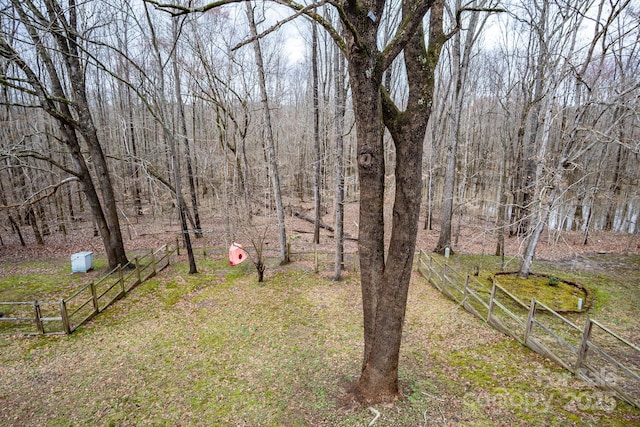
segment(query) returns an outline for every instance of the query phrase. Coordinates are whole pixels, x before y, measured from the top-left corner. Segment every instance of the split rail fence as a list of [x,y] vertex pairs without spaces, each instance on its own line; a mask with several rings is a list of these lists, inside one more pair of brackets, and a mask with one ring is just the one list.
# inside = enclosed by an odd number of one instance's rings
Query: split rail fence
[[[294,242],[287,242],[286,251],[286,258],[291,262],[313,259],[315,272],[333,270],[335,263],[335,248],[333,244],[316,244],[294,240]],[[211,255],[225,257],[228,252],[228,248],[221,246],[193,246],[194,253],[205,257]],[[342,268],[347,271],[358,271],[359,267],[359,261],[358,252],[345,250],[343,254],[342,264]],[[279,258],[280,252],[275,249],[266,249],[262,252],[265,258]],[[178,249],[178,256],[184,248],[180,240],[176,238],[175,244]],[[252,248],[245,246],[246,249],[253,253]]]
[[5,314],[0,319],[0,330],[2,335],[52,335],[69,334],[104,310],[116,301],[120,299],[137,286],[155,275],[169,265],[171,256],[176,252],[176,248],[171,249],[168,244],[141,257],[136,257],[125,266],[119,265],[96,282],[91,282],[81,287],[71,295],[56,302],[39,301],[19,302],[0,302],[0,311]]
[[418,271],[441,292],[498,330],[510,336],[534,351],[549,358],[587,382],[613,393],[619,398],[636,407],[640,407],[640,348],[621,337],[604,325],[592,319],[587,319],[582,328],[539,301],[532,299],[528,309],[513,295],[501,286],[495,278],[491,287],[477,280],[474,276],[459,273],[447,264],[443,263],[421,250],[418,261]]

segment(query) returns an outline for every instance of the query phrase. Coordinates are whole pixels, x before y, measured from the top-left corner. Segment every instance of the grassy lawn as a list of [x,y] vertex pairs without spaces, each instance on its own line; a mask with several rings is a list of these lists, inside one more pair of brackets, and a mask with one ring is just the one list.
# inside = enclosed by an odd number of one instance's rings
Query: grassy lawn
[[[640,423],[639,411],[572,377],[569,373],[497,332],[438,293],[419,276],[414,276],[410,292],[399,375],[405,398],[393,406],[344,410],[341,399],[350,383],[357,379],[362,350],[361,307],[358,277],[352,274],[337,284],[307,270],[298,263],[285,267],[268,266],[265,283],[258,284],[251,264],[231,268],[225,260],[198,259],[199,275],[189,276],[186,263],[176,263],[129,294],[69,337],[25,338],[0,337],[0,425],[93,426],[161,425],[236,426],[367,426],[379,411],[375,426],[465,425],[472,426],[513,425],[631,425]],[[610,303],[618,300],[618,290],[602,291]],[[56,270],[53,262],[43,270]]]
[[79,287],[97,279],[107,273],[107,263],[104,257],[94,258],[93,269],[86,273],[72,273],[70,260],[53,259],[49,260],[37,260],[21,263],[5,262],[0,264],[0,270],[2,274],[0,278],[0,301],[56,301],[71,294]]
[[[580,256],[571,260],[555,262],[547,261],[535,261],[532,271],[580,284],[589,288],[594,293],[594,304],[587,313],[569,313],[563,314],[577,325],[583,326],[587,316],[602,322],[611,327],[625,338],[638,344],[638,333],[640,326],[640,254],[625,255],[615,254]],[[500,258],[495,256],[481,255],[454,256],[449,263],[460,272],[465,273],[473,271],[473,266],[480,266],[480,280],[482,278],[490,288],[490,276],[500,270]],[[520,263],[517,259],[507,259],[504,271],[517,271]]]

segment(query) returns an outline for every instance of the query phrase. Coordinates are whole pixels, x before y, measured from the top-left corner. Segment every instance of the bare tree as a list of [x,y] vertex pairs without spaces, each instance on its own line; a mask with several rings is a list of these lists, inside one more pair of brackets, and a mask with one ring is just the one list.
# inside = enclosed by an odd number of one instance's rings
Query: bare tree
[[344,57],[341,51],[336,48],[334,52],[334,67],[335,105],[334,118],[335,126],[334,130],[335,136],[335,199],[334,203],[335,209],[335,228],[334,232],[335,246],[335,259],[333,280],[337,282],[340,278],[344,260],[344,201],[345,197],[344,190],[344,130],[346,95],[346,88],[344,78],[345,68],[344,61]]
[[[583,129],[594,128],[598,120],[588,122],[589,92],[585,90],[583,77],[594,58],[595,48],[607,33],[612,22],[630,3],[623,1],[615,3],[608,16],[598,16],[603,22],[597,22],[595,36],[586,48],[586,55],[580,59],[582,65],[577,69],[572,61],[580,51],[576,46],[584,17],[579,14],[576,18],[565,11],[584,8],[584,4],[579,0],[574,4],[566,4],[555,14],[551,9],[551,5],[547,0],[543,0],[539,8],[540,12],[535,25],[535,33],[539,43],[538,70],[535,75],[535,94],[538,102],[531,114],[530,145],[535,145],[535,158],[531,157],[530,164],[527,168],[527,176],[532,175],[530,183],[526,185],[535,197],[532,206],[532,222],[519,272],[520,277],[527,277],[530,271],[531,265],[540,236],[554,207],[566,189],[565,179],[567,171],[573,168],[577,161],[596,143],[597,139],[585,137]],[[574,87],[572,99],[576,103],[577,112],[573,117],[572,124],[561,140],[562,144],[557,155],[553,155],[550,144],[554,116],[557,109],[558,91],[563,87],[562,83],[575,73],[577,82]],[[600,55],[607,55],[606,47]]]
[[[386,2],[346,2],[338,7],[340,20],[345,29],[344,37],[326,20],[313,10],[318,4],[303,6],[292,2],[286,3],[299,14],[306,14],[325,28],[347,56],[355,119],[358,136],[356,152],[360,185],[359,247],[364,325],[364,352],[361,375],[351,391],[355,400],[371,402],[394,401],[399,397],[398,370],[400,345],[415,246],[422,187],[422,155],[424,138],[433,100],[434,74],[442,46],[451,35],[443,32],[443,1],[403,2],[401,21],[393,39],[381,50],[378,44],[378,31]],[[385,189],[385,161],[383,137],[384,125],[389,130],[395,146],[395,192],[388,254],[385,260],[385,232],[384,211]],[[382,85],[383,73],[401,53],[406,70],[408,90],[404,109],[399,108]],[[175,13],[207,10],[220,6],[220,2],[193,9],[177,6],[168,7]],[[422,26],[427,11],[429,15],[428,45]],[[260,36],[253,30],[254,40]],[[461,10],[455,16],[460,18]]]
[[[187,250],[189,265],[189,274],[195,274],[198,272],[189,232],[187,220],[187,210],[182,191],[182,183],[181,164],[176,142],[178,132],[169,128],[170,118],[170,113],[167,111],[169,106],[166,97],[164,67],[166,63],[163,59],[160,49],[160,45],[150,13],[147,5],[145,3],[145,15],[150,32],[151,46],[154,52],[157,74],[157,84],[155,100],[158,106],[158,111],[156,116],[162,126],[164,139],[169,148],[169,162],[174,181],[174,187],[181,229],[182,239]],[[174,18],[173,29],[173,43],[177,43],[177,35],[178,33],[175,20],[179,18]]]
[[252,36],[257,39],[253,43],[255,59],[258,71],[258,80],[263,111],[263,116],[265,128],[265,140],[268,156],[270,169],[269,172],[271,178],[273,189],[273,196],[275,200],[278,225],[278,230],[281,262],[288,262],[286,230],[285,226],[284,213],[280,184],[280,177],[278,171],[278,164],[275,146],[275,142],[271,120],[271,113],[266,85],[265,72],[260,42],[257,38],[257,29],[252,2],[246,1],[246,11],[249,22],[250,32]]
[[[40,4],[42,10],[32,3],[11,2],[11,6],[3,12],[14,25],[22,25],[31,42],[15,47],[11,43],[20,44],[15,39],[3,32],[0,38],[0,54],[12,64],[13,75],[3,77],[1,83],[15,90],[21,91],[34,97],[41,108],[57,121],[61,138],[75,162],[75,168],[66,168],[62,165],[54,163],[66,172],[79,178],[92,211],[93,217],[102,238],[111,268],[128,263],[122,239],[115,195],[107,162],[96,129],[87,96],[84,56],[79,20],[82,15],[81,6],[72,1],[66,8],[54,0],[47,0]],[[92,164],[90,169],[80,142],[85,142]],[[36,55],[42,66],[31,65],[32,55]],[[34,152],[33,156],[44,160],[53,160]]]
[[[445,177],[443,193],[443,205],[441,210],[440,233],[434,252],[443,254],[446,248],[451,248],[452,222],[454,207],[457,155],[458,148],[464,137],[461,130],[462,124],[461,115],[463,111],[463,103],[465,99],[465,88],[468,75],[472,52],[479,33],[484,25],[487,15],[483,13],[484,21],[480,21],[481,15],[478,11],[470,14],[469,22],[465,26],[465,33],[457,32],[453,37],[449,48],[451,52],[451,74],[454,89],[452,94],[450,114],[450,131],[449,142],[446,146],[446,158]],[[485,7],[488,1],[482,0],[473,3],[469,6],[481,8]],[[462,8],[461,1],[457,0],[455,7],[456,12]],[[462,35],[466,35],[463,44]]]
[[311,63],[312,73],[313,132],[314,150],[314,209],[315,213],[314,220],[314,227],[313,242],[317,244],[320,243],[321,203],[321,169],[320,122],[318,78],[319,67],[318,58],[318,37],[316,23],[312,21],[312,41],[311,45],[312,53],[312,59]]
[[[187,135],[187,127],[184,104],[182,93],[182,87],[180,73],[178,51],[178,42],[172,52],[172,65],[174,81],[174,86],[179,132],[184,148],[184,156],[186,164],[187,174],[187,179],[194,219],[194,234],[198,237],[202,237],[202,229],[198,206],[198,201],[194,179],[193,164],[189,142]],[[180,35],[178,23],[177,19],[172,19],[172,33],[173,39],[177,41]]]

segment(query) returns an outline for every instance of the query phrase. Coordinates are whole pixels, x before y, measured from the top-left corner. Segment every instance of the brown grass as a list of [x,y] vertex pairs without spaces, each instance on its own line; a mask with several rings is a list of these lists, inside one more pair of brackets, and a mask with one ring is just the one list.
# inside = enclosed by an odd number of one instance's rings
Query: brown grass
[[[68,338],[0,338],[0,425],[17,426],[117,425],[366,426],[375,416],[369,408],[346,410],[340,405],[346,386],[357,378],[362,349],[361,308],[358,277],[351,271],[341,283],[328,281],[330,267],[315,275],[308,261],[278,268],[276,259],[268,263],[265,283],[259,286],[249,263],[231,269],[222,254],[198,256],[199,275],[189,276],[185,259],[143,285]],[[631,425],[640,423],[640,412],[577,380],[565,371],[489,327],[441,295],[418,276],[414,276],[410,291],[401,357],[400,378],[404,399],[392,406],[373,408],[381,413],[375,426],[488,425]],[[21,271],[22,261],[38,259],[38,271],[46,273],[68,263],[68,254],[87,249],[101,256],[99,240],[80,233],[60,242],[48,241],[46,248],[20,248],[6,239],[0,250],[0,267],[4,273]],[[564,233],[557,240],[553,235],[543,241],[538,252],[540,258],[567,260],[555,265],[565,272],[568,261],[590,252],[636,250],[630,236],[593,235],[593,246],[581,247],[579,234]],[[596,314],[611,319],[612,303],[624,307],[623,330],[634,330],[638,304],[627,301],[623,276],[596,290]],[[127,226],[127,249],[156,247],[175,236],[176,224],[159,222],[154,228],[144,224]],[[491,253],[493,236],[481,223],[476,227],[464,227],[456,249],[458,253]],[[309,224],[290,217],[287,227],[302,247],[309,247]],[[196,246],[223,245],[227,239],[222,232],[209,232]],[[420,231],[418,247],[429,250],[435,246],[437,231]],[[573,269],[570,278],[581,283],[595,274]],[[509,239],[508,253],[516,258],[521,241]],[[357,235],[352,204],[346,232]],[[333,241],[324,233],[323,240],[329,248]],[[275,249],[275,238],[268,247]]]

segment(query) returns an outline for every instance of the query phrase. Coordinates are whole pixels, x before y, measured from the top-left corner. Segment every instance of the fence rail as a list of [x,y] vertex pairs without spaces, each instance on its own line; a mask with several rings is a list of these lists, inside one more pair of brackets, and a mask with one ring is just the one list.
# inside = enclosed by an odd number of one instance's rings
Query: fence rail
[[[317,244],[298,241],[295,240],[287,242],[285,258],[292,262],[302,260],[308,260],[311,256],[313,260],[315,272],[326,270],[333,270],[335,263],[335,248],[333,244]],[[359,267],[359,257],[357,251],[350,251],[344,250],[343,255],[342,266],[344,270],[358,271]],[[228,248],[220,246],[193,246],[194,253],[204,256],[213,255],[226,256]],[[280,251],[276,249],[265,249],[262,254],[270,258],[275,257],[279,257]],[[180,255],[180,251],[184,249],[180,240],[176,237],[175,244],[178,249],[178,255]],[[244,247],[251,252],[251,248]]]
[[[180,255],[180,240],[176,238],[175,243],[164,246],[141,257],[136,257],[125,266],[118,266],[106,274],[96,282],[91,282],[77,289],[73,294],[56,302],[44,301],[0,302],[0,312],[5,313],[0,319],[0,335],[51,335],[70,334],[125,295],[139,284],[149,279],[168,265],[173,254]],[[293,249],[290,243],[287,248],[289,260],[307,259],[312,255],[316,272],[327,268],[334,263],[334,253],[329,250],[327,245],[299,244]],[[357,271],[359,263],[357,252],[344,252],[343,267]],[[226,255],[227,249],[217,246],[194,248],[194,250],[203,255]]]
[[176,251],[178,247],[171,249],[168,244],[164,246],[141,257],[136,257],[124,266],[119,265],[96,282],[91,282],[79,288],[71,295],[56,302],[31,301],[27,302],[0,302],[0,308],[7,307],[6,313],[0,319],[0,327],[10,330],[1,335],[13,335],[17,334],[30,335],[50,335],[69,334],[104,310],[116,301],[120,299],[137,286],[155,275],[170,264],[170,258]]
[[569,320],[534,298],[528,307],[502,287],[495,278],[490,288],[473,277],[456,272],[452,267],[435,259],[424,251],[420,251],[418,262],[418,271],[437,289],[498,330],[514,338],[524,345],[554,361],[584,380],[613,393],[619,398],[636,407],[640,407],[640,348],[593,319],[587,319],[582,329]]

